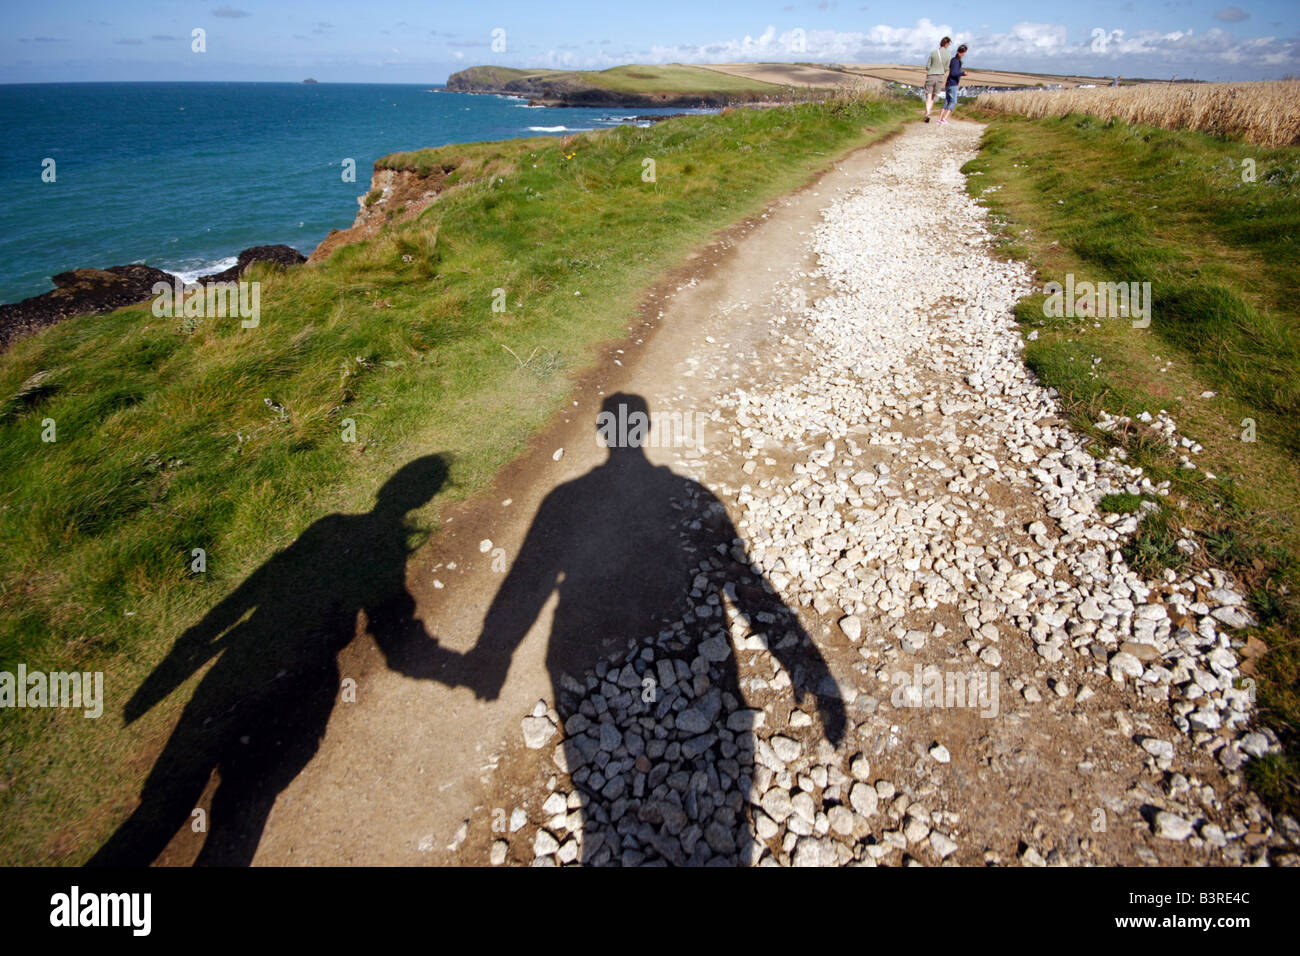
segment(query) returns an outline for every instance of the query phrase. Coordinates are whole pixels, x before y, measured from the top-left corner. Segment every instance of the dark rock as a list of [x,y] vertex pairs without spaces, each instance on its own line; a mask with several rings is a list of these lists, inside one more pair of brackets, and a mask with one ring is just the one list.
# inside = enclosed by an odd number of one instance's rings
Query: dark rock
[[289,246],[281,244],[253,247],[245,250],[239,254],[236,265],[222,272],[199,277],[199,283],[236,281],[252,262],[267,261],[284,266],[298,265],[306,261],[306,256]]
[[137,264],[98,269],[86,268],[67,271],[52,277],[56,289],[12,304],[0,305],[0,347],[4,347],[17,338],[53,324],[70,316],[107,313],[121,307],[140,303],[153,297],[153,285],[161,281],[170,285],[175,281],[171,274],[149,266]]
[[[155,283],[162,282],[173,287],[177,280],[170,272],[140,264],[98,269],[88,268],[72,270],[53,276],[55,290],[11,304],[0,306],[0,349],[14,340],[72,316],[106,313],[122,307],[141,303],[153,299]],[[284,266],[299,265],[307,260],[303,254],[286,245],[269,245],[249,248],[240,253],[236,265],[222,272],[201,277],[198,284],[236,281],[252,262],[267,261]]]

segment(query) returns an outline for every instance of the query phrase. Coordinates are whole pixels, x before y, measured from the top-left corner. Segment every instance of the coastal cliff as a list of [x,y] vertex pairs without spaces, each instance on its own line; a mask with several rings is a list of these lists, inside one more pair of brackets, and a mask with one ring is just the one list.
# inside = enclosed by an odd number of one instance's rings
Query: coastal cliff
[[317,263],[326,259],[339,247],[370,238],[376,235],[385,224],[409,220],[427,208],[445,187],[447,172],[441,168],[427,173],[406,169],[380,168],[374,168],[369,192],[357,198],[359,209],[352,226],[346,229],[333,229],[306,259],[308,263]]
[[384,156],[375,162],[369,191],[357,199],[359,208],[352,227],[332,230],[308,257],[307,264],[321,263],[342,246],[372,238],[385,226],[414,219],[448,191],[501,174],[511,173],[516,168],[508,157],[511,149],[502,142],[471,144],[451,144],[443,147]]

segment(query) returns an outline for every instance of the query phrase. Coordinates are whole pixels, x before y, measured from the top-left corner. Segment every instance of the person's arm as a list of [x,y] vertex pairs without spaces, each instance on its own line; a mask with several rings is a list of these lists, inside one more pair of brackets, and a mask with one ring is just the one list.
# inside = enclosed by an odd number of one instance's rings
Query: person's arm
[[[814,697],[826,739],[833,745],[838,745],[844,736],[847,719],[843,701],[834,686],[834,680],[823,656],[792,610],[776,595],[767,594],[760,580],[758,584],[736,588],[738,610],[750,620],[755,628],[766,635],[769,649],[790,677],[796,702],[802,704],[810,694]],[[757,614],[766,612],[776,618],[772,624],[758,623]],[[787,641],[792,634],[796,641]]]

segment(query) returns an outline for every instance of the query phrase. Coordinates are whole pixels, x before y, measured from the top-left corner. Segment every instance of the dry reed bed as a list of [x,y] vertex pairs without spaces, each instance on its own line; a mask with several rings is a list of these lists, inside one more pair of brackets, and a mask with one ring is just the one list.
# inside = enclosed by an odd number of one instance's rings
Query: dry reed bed
[[1300,145],[1300,80],[1204,84],[1142,84],[1129,87],[993,93],[978,95],[973,105],[995,112],[1020,114],[1034,118],[1059,117],[1077,113],[1170,129],[1191,129],[1269,147]]

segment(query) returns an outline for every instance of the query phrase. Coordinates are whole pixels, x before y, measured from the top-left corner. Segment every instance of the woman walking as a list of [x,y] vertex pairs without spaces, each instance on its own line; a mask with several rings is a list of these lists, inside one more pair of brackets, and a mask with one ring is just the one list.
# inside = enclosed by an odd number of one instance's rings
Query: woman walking
[[958,47],[955,55],[951,58],[945,89],[945,101],[938,122],[945,125],[957,103],[957,94],[961,79],[964,74],[963,61],[964,55],[967,50],[967,45],[963,44]]

